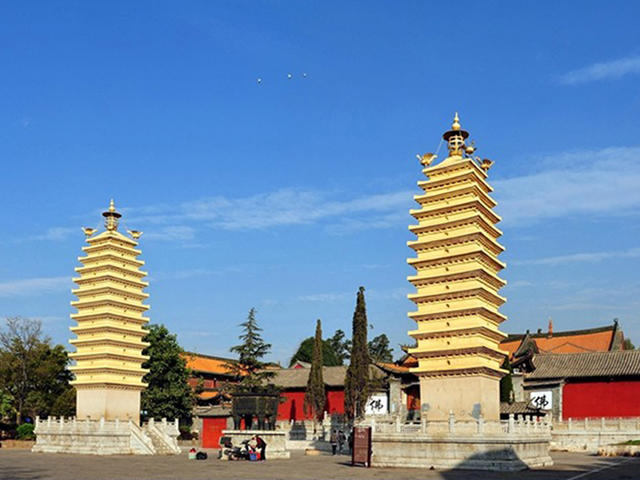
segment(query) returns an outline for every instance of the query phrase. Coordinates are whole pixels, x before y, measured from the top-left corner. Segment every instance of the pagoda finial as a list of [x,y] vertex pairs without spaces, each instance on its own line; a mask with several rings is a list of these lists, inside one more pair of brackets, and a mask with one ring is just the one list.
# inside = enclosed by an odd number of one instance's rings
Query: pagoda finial
[[461,129],[461,124],[460,126],[458,112],[456,112],[452,126],[452,130],[456,130],[456,131]]
[[456,112],[451,129],[443,134],[443,139],[447,141],[450,157],[462,157],[465,151],[465,140],[470,134],[466,131],[461,129],[461,126],[459,120],[458,112]]
[[105,226],[108,231],[116,231],[118,227],[119,219],[122,215],[116,211],[113,199],[111,199],[108,211],[107,211],[102,214],[105,218]]

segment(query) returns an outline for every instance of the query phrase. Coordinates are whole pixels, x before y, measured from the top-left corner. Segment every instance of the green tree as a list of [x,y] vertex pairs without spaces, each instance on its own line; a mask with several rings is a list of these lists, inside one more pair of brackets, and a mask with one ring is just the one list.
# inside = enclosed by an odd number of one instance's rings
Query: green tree
[[142,352],[150,358],[143,364],[143,368],[150,369],[143,379],[149,386],[141,393],[141,408],[146,418],[191,419],[193,408],[195,404],[195,395],[188,382],[191,373],[183,356],[184,350],[180,347],[175,334],[171,334],[164,325],[151,324],[148,333],[143,340],[151,344]]
[[385,333],[379,335],[369,342],[368,346],[371,360],[374,362],[386,362],[388,363],[393,362],[393,349],[389,348],[390,342]]
[[366,311],[366,306],[364,292],[364,287],[360,287],[357,296],[357,301],[353,319],[352,348],[349,367],[348,367],[345,380],[345,413],[349,419],[359,419],[363,417],[367,400],[369,396],[371,387],[370,370],[370,359],[367,338],[368,325]]
[[[308,363],[312,363],[313,359],[315,345],[315,341],[314,337],[310,337],[302,341],[298,349],[291,359],[289,366],[292,366],[296,361],[300,361]],[[326,340],[322,342],[323,361],[324,366],[335,366],[342,365],[342,363],[336,354],[331,344]]]
[[345,339],[345,332],[340,329],[337,329],[333,336],[327,339],[327,343],[329,343],[338,358],[340,362],[339,365],[343,365],[345,361],[350,358],[351,345],[351,341],[349,339]]
[[513,371],[509,360],[509,356],[507,355],[503,363],[502,368],[508,372],[505,376],[501,378],[499,386],[500,392],[500,402],[505,402],[512,403],[514,399],[513,383],[512,376]]
[[0,389],[12,399],[12,409],[16,416],[16,423],[21,424],[24,416],[46,416],[50,414],[51,407],[58,397],[70,389],[69,382],[73,377],[67,367],[69,360],[66,350],[62,345],[52,345],[50,337],[42,336],[41,321],[22,317],[6,318],[6,327],[0,331]]
[[625,338],[624,341],[624,349],[627,350],[633,350],[635,349],[635,345],[632,342],[630,338]]
[[268,365],[261,360],[270,352],[271,344],[265,343],[260,334],[262,330],[258,325],[255,316],[256,312],[255,308],[251,308],[248,315],[247,320],[239,325],[243,329],[243,333],[239,337],[242,343],[231,348],[231,352],[238,354],[240,360],[236,363],[228,363],[227,368],[241,378],[241,381],[235,388],[241,391],[254,391],[264,387],[266,382],[274,376],[275,372],[264,369]]
[[317,322],[313,350],[313,357],[303,404],[305,413],[309,411],[313,414],[314,420],[314,431],[316,422],[321,420],[323,415],[326,400],[325,391],[325,386],[323,378],[323,351],[324,343],[322,337],[321,322],[318,318]]

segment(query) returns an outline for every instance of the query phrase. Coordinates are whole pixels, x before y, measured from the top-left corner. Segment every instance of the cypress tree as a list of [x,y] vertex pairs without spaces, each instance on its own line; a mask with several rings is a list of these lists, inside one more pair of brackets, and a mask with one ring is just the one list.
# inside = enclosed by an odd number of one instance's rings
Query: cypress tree
[[323,379],[323,345],[321,325],[321,320],[318,318],[316,329],[313,348],[313,359],[310,371],[303,405],[305,413],[310,410],[313,415],[315,420],[320,421],[323,416],[326,398],[325,395],[325,387]]
[[364,293],[364,287],[360,287],[357,296],[357,301],[353,319],[352,346],[350,361],[345,380],[345,413],[350,420],[359,419],[363,418],[366,404],[369,396],[371,384],[370,377],[370,358],[367,339],[367,332],[368,326]]
[[500,401],[505,402],[512,403],[514,394],[513,388],[513,384],[512,375],[513,371],[509,361],[509,357],[508,354],[501,368],[509,372],[500,380]]

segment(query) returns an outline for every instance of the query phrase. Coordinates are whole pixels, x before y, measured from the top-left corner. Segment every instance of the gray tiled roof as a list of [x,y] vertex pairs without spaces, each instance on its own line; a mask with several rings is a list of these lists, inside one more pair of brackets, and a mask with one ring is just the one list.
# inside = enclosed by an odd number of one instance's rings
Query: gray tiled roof
[[570,354],[542,354],[534,355],[533,359],[534,371],[527,375],[527,379],[542,379],[588,377],[603,377],[640,376],[640,350],[630,350],[628,351],[617,351]]
[[[306,388],[310,369],[304,368],[294,368],[288,369],[275,370],[276,374],[270,381],[272,383],[280,387],[287,388]],[[343,386],[347,370],[347,366],[334,366],[330,367],[323,367],[323,378],[325,385],[333,387]],[[372,375],[378,376],[382,376],[382,372],[377,367],[371,366]]]

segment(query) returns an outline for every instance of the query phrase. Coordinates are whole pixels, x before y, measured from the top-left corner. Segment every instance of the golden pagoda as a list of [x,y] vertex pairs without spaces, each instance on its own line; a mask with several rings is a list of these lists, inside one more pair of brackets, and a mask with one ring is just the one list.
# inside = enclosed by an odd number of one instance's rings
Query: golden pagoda
[[79,299],[70,303],[78,310],[70,317],[78,323],[70,329],[78,338],[70,341],[78,350],[70,355],[77,365],[71,367],[76,379],[72,382],[77,391],[77,418],[132,420],[139,424],[140,406],[140,393],[146,386],[142,379],[148,371],[142,368],[142,363],[149,358],[141,353],[149,344],[142,340],[146,333],[142,326],[149,321],[142,315],[149,307],[141,302],[149,296],[142,290],[149,285],[142,280],[147,274],[139,269],[145,264],[136,258],[142,253],[135,248],[142,232],[129,231],[129,237],[117,231],[121,214],[117,212],[112,199],[108,211],[103,213],[106,230],[100,233],[96,229],[84,228],[88,246],[82,247],[87,256],[79,257],[82,266],[75,269],[80,276],[73,281],[79,286],[71,292]]
[[418,256],[407,261],[416,269],[416,274],[407,278],[418,292],[409,295],[417,310],[408,314],[417,324],[417,329],[408,332],[417,345],[408,352],[418,359],[418,366],[411,371],[419,377],[422,409],[427,418],[442,419],[452,413],[458,418],[483,416],[487,420],[499,420],[499,380],[506,373],[501,368],[505,355],[499,348],[499,342],[507,336],[498,327],[506,318],[498,309],[506,300],[497,293],[507,283],[497,275],[505,266],[497,257],[504,249],[497,241],[502,232],[495,226],[501,219],[493,210],[497,203],[489,196],[493,190],[487,182],[487,175],[493,161],[472,156],[476,147],[465,143],[469,133],[462,129],[456,112],[453,127],[442,136],[448,144],[449,156],[441,162],[433,165],[436,156],[432,154],[419,156],[428,180],[417,182],[425,193],[414,197],[420,208],[410,212],[419,224],[408,227],[418,238],[407,243]]

